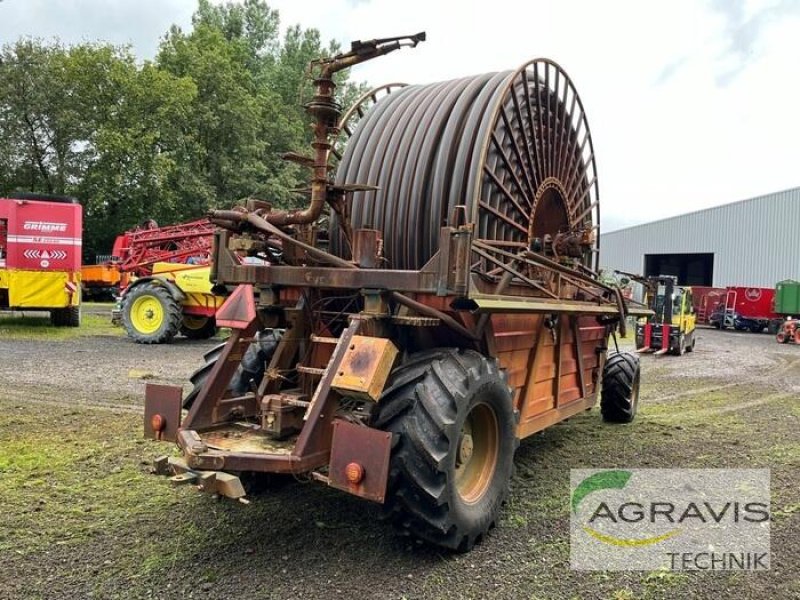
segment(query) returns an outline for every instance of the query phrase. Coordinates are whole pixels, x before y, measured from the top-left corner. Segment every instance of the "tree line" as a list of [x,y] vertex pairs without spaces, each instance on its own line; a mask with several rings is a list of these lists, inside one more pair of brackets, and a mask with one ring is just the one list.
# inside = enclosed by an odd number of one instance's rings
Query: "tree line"
[[[189,32],[173,25],[163,37],[155,59],[139,62],[130,49],[97,42],[73,45],[23,38],[0,49],[0,197],[16,190],[77,196],[84,208],[84,259],[108,253],[116,235],[150,218],[166,225],[199,217],[212,207],[229,207],[251,194],[285,207],[303,202],[295,191],[307,181],[302,168],[279,158],[284,151],[304,150],[310,138],[309,120],[302,107],[314,91],[307,71],[310,60],[340,51],[335,41],[324,44],[318,30],[292,26],[280,35],[278,12],[262,0],[246,0],[241,4],[212,5],[208,0],[200,0]],[[362,91],[360,86],[348,83],[344,74],[338,82],[346,102]]]

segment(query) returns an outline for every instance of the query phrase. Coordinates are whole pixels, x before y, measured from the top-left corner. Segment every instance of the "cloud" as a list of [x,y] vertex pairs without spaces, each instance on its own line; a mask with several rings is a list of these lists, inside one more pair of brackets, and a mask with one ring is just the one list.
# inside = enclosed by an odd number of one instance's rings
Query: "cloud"
[[681,68],[685,66],[689,60],[689,56],[681,56],[679,59],[672,61],[665,65],[655,78],[654,85],[658,86],[667,83],[679,72]]
[[185,26],[190,25],[190,17],[196,6],[195,2],[184,0],[92,0],[6,0],[0,4],[0,43],[13,43],[20,37],[34,37],[48,40],[56,37],[68,44],[103,41],[117,45],[130,45],[137,56],[143,59],[155,56],[160,39],[173,23]]
[[800,15],[800,4],[795,0],[782,0],[753,9],[746,0],[711,0],[711,7],[723,20],[723,31],[727,42],[719,59],[720,70],[716,76],[717,86],[724,87],[730,85],[745,68],[761,55],[763,38],[767,33],[771,25],[787,17]]

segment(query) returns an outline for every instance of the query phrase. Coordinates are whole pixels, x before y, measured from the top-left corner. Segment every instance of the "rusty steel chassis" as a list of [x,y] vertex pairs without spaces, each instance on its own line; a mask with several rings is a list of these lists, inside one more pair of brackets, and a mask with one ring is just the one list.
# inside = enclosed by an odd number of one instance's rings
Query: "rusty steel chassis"
[[[587,315],[593,315],[611,331],[618,325],[622,330],[628,310],[617,288],[606,286],[586,273],[572,269],[541,255],[525,252],[515,257],[515,268],[499,261],[506,275],[491,282],[470,271],[471,252],[487,259],[491,252],[504,252],[472,240],[472,224],[441,228],[441,248],[421,271],[408,271],[360,268],[350,261],[345,269],[341,259],[316,250],[313,262],[333,262],[337,266],[284,266],[243,264],[229,247],[233,238],[228,230],[215,233],[216,258],[211,280],[238,287],[218,314],[218,324],[232,328],[232,333],[207,381],[174,436],[190,469],[287,473],[306,473],[325,466],[331,458],[331,443],[339,395],[330,388],[338,366],[354,334],[388,337],[394,323],[413,324],[415,319],[398,317],[391,305],[404,306],[428,326],[436,320],[460,340],[459,345],[488,353],[487,326],[491,312]],[[299,342],[314,332],[307,331],[303,310],[294,303],[304,288],[359,291],[364,297],[364,311],[348,315],[349,326],[344,330],[308,406],[305,420],[291,454],[211,451],[196,432],[245,416],[257,416],[262,397],[279,392],[281,382],[280,370],[291,370]],[[244,353],[257,331],[266,325],[260,316],[268,313],[268,325],[288,327],[256,392],[233,398],[225,398],[227,387]],[[381,440],[362,436],[352,443],[364,445]],[[366,427],[353,427],[366,433],[385,434]],[[354,237],[369,235],[370,230],[354,231]],[[424,295],[422,303],[405,294]],[[538,282],[529,276],[532,270],[540,275]],[[449,307],[448,314],[430,305]],[[579,300],[564,300],[566,294]],[[372,450],[362,446],[363,455]]]
[[[150,385],[145,410],[145,434],[159,439],[177,441],[188,468],[202,472],[245,472],[308,473],[346,491],[382,502],[391,448],[390,434],[335,418],[340,396],[332,387],[334,378],[355,334],[396,339],[392,332],[401,326],[436,326],[434,332],[453,346],[473,348],[491,356],[491,313],[524,313],[552,315],[595,316],[609,334],[617,325],[624,334],[624,317],[630,312],[618,289],[601,284],[589,269],[567,267],[558,260],[524,249],[515,255],[476,239],[466,206],[457,206],[449,227],[441,227],[438,250],[421,270],[390,270],[380,268],[381,244],[377,230],[351,230],[346,216],[347,194],[367,186],[334,186],[328,181],[330,138],[338,132],[339,110],[333,99],[332,73],[425,39],[420,35],[354,43],[351,52],[321,62],[322,72],[315,81],[318,92],[306,110],[315,117],[313,157],[290,154],[284,157],[312,168],[311,202],[305,210],[277,211],[255,200],[243,209],[212,212],[211,221],[224,229],[215,233],[215,256],[211,278],[217,285],[238,286],[217,314],[217,323],[233,332],[184,419],[180,423],[180,389]],[[197,432],[258,415],[263,397],[281,400],[282,371],[295,371],[301,384],[314,382],[307,377],[320,377],[309,402],[303,402],[306,416],[290,452],[248,452],[211,449]],[[363,296],[363,311],[347,314],[348,321],[325,368],[292,365],[299,346],[316,336],[307,327],[302,299],[307,291],[323,292],[345,290]],[[238,397],[225,397],[234,372],[259,329],[280,326],[287,330],[277,347],[258,389]],[[345,236],[352,244],[352,262],[314,247],[312,226],[326,203],[341,216]],[[348,458],[367,465],[367,485],[352,486],[314,471],[329,464],[329,473],[340,472]],[[270,237],[281,241],[285,265],[242,264],[241,255],[256,255],[268,248]],[[476,261],[493,268],[493,274],[473,270]],[[155,417],[162,420],[159,431],[154,430]]]

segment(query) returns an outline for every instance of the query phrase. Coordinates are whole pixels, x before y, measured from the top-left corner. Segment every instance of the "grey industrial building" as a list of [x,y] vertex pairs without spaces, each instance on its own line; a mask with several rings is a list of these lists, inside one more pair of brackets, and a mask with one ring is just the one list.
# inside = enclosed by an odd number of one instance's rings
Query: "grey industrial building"
[[800,278],[800,187],[778,192],[601,234],[600,245],[601,267],[648,275],[676,275],[680,284],[721,287],[731,286],[772,287],[780,280]]

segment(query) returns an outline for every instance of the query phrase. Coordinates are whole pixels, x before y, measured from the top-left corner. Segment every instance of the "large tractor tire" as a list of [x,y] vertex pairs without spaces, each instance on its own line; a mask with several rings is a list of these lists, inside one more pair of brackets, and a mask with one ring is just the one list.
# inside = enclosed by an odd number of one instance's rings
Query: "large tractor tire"
[[208,339],[216,335],[217,331],[215,317],[199,316],[184,314],[179,332],[189,339]]
[[79,327],[81,323],[81,306],[71,306],[66,308],[50,310],[51,324],[58,327]]
[[510,388],[495,361],[473,351],[441,349],[414,354],[409,361],[395,369],[372,418],[372,426],[394,434],[387,494],[384,506],[385,515],[402,532],[452,550],[468,551],[493,527],[508,493],[514,454],[518,441],[516,437],[516,418]]
[[635,417],[638,407],[639,400],[640,370],[639,357],[633,353],[622,352],[610,354],[604,368],[603,374],[601,398],[601,413],[604,420],[608,422],[619,423],[630,423]]
[[[228,386],[228,390],[234,394],[244,394],[260,383],[263,378],[267,366],[283,334],[283,330],[273,329],[260,332],[256,335],[256,340],[250,344]],[[210,350],[204,356],[205,364],[194,372],[190,378],[193,388],[183,401],[183,407],[189,409],[202,389],[211,371],[216,364],[226,344],[224,341]]]
[[122,307],[122,323],[128,335],[137,343],[150,344],[157,344],[170,342],[179,332],[182,320],[182,313],[181,306],[166,287],[154,282],[147,282],[133,288],[125,296]]

